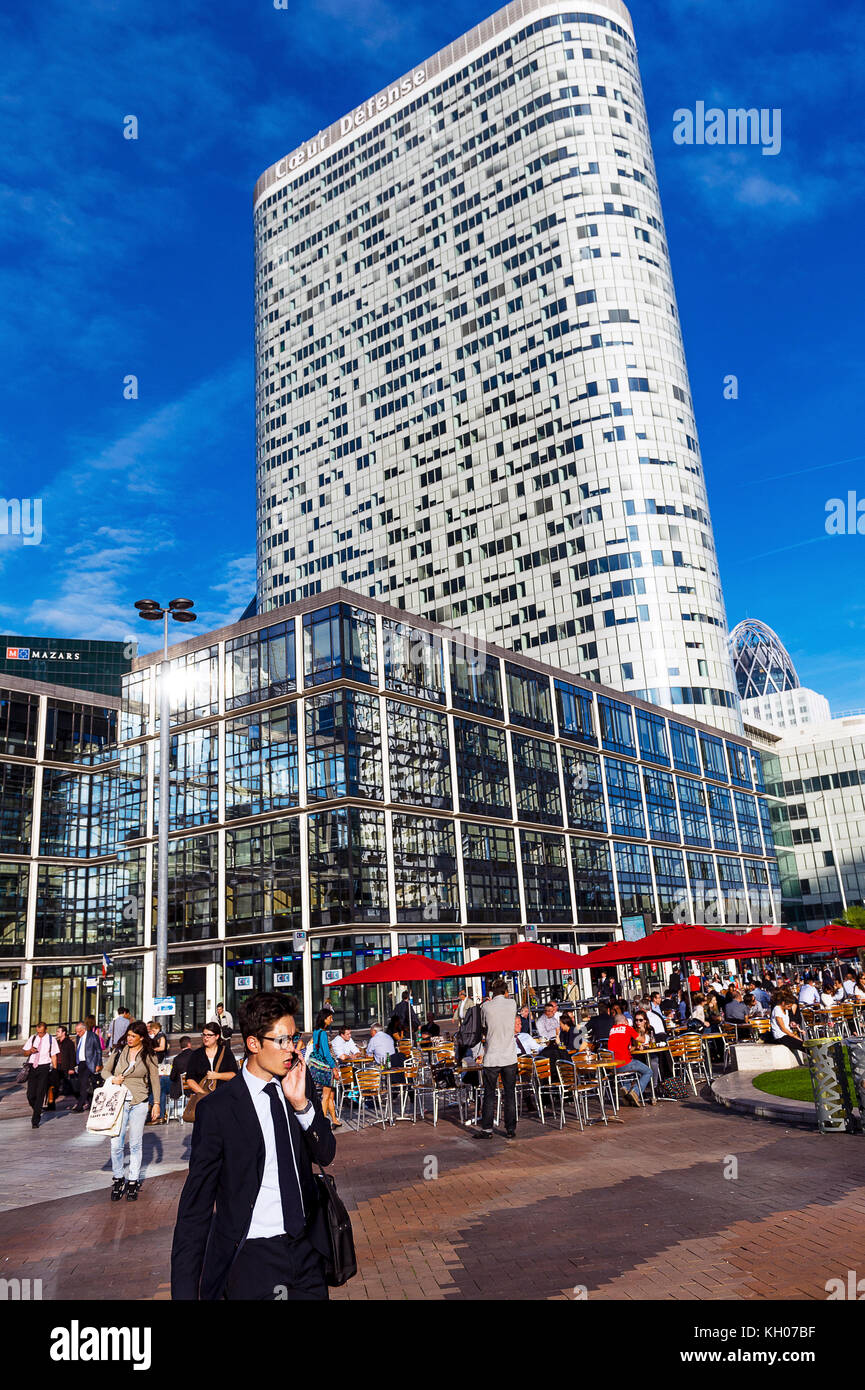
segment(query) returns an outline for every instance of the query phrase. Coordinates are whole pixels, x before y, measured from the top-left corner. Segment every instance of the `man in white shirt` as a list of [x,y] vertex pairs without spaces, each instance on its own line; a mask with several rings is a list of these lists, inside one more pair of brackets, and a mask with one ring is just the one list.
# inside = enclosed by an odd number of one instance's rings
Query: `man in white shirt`
[[351,1037],[351,1028],[343,1026],[331,1043],[331,1049],[337,1060],[342,1060],[359,1054],[359,1049]]
[[371,1024],[370,1038],[367,1047],[368,1053],[381,1065],[387,1065],[387,1059],[395,1053],[396,1049],[393,1038],[383,1029],[380,1023]]
[[663,1015],[661,1011],[660,1004],[661,997],[659,991],[652,994],[650,1003],[646,1010],[647,1019],[656,1039],[666,1037],[666,1030]]
[[806,979],[800,988],[798,995],[798,1000],[799,1004],[810,1008],[819,1007],[820,1003],[820,993],[809,976]]
[[560,1015],[554,1003],[550,1002],[545,1005],[543,1010],[537,1021],[537,1032],[544,1045],[555,1041],[558,1034]]
[[53,1059],[59,1054],[59,1047],[55,1038],[48,1034],[46,1022],[40,1021],[37,1025],[35,1033],[30,1037],[22,1050],[28,1058],[29,1068],[27,1083],[27,1099],[32,1111],[31,1125],[34,1129],[39,1127],[42,1110],[48,1090]]
[[844,995],[848,998],[853,998],[856,994],[856,975],[852,970],[848,969],[845,973],[843,984],[843,989]]

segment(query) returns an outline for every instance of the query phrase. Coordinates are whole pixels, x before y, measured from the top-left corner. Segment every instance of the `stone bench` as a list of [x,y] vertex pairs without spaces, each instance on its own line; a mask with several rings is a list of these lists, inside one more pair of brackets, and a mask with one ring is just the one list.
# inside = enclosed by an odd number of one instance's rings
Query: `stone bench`
[[793,1069],[799,1065],[794,1055],[786,1046],[752,1042],[742,1042],[732,1046],[730,1050],[730,1071],[757,1074],[767,1071]]

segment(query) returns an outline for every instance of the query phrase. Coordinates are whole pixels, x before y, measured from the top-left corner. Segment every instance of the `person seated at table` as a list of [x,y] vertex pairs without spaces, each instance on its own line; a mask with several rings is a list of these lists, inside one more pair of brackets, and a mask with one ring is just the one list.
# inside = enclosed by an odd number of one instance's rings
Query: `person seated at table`
[[810,971],[806,976],[799,990],[798,997],[799,1004],[812,1008],[820,1006],[820,993],[813,980]]
[[[638,1035],[637,1039],[633,1040],[632,1047],[639,1049],[644,1047],[649,1048],[656,1048],[662,1040],[653,1031],[649,1014],[645,1009],[640,1008],[634,1012],[634,1027]],[[672,1061],[667,1053],[661,1054],[654,1053],[641,1059],[649,1063],[657,1085],[663,1077],[672,1076]]]
[[624,1003],[618,999],[614,999],[610,1001],[610,1008],[614,1025],[618,1018],[623,1018],[633,1027],[633,1017],[630,1005]]
[[518,1011],[517,1017],[520,1027],[521,1033],[531,1035],[532,1031],[532,1016],[531,1011],[528,1005],[524,1004]]
[[612,1052],[617,1064],[617,1073],[625,1097],[631,1105],[638,1106],[640,1102],[635,1092],[636,1088],[642,1097],[652,1080],[651,1068],[643,1061],[631,1055],[631,1045],[640,1037],[635,1027],[620,1013],[614,1018],[606,1044],[607,1048]]
[[859,1002],[865,1002],[865,973],[860,973],[856,978],[853,994],[854,1001]]
[[[857,993],[859,986],[856,972],[851,967],[845,971],[843,985],[843,991],[845,999],[855,999],[860,996]],[[865,992],[860,997],[865,998]]]
[[587,1045],[587,1029],[583,1023],[577,1024],[572,1014],[566,1011],[562,1014],[559,1039],[559,1045],[569,1053],[584,1050]]
[[792,1012],[795,1001],[791,992],[780,988],[773,997],[771,1038],[773,1043],[785,1046],[792,1052],[800,1065],[804,1065],[801,1032],[792,1019]]
[[744,996],[744,1002],[746,1009],[746,1018],[749,1022],[755,1019],[762,1019],[766,1017],[766,1010],[763,1005],[758,1002],[753,991],[747,991]]
[[606,1046],[608,1035],[613,1024],[613,1020],[608,1003],[604,1000],[599,1003],[597,1014],[589,1020],[588,1029],[589,1038],[594,1048]]
[[543,1011],[537,1020],[537,1033],[542,1042],[550,1043],[556,1040],[559,1034],[560,1016],[555,1003],[551,1001],[544,1005]]
[[718,995],[715,990],[710,990],[705,999],[705,1021],[713,1028],[719,1028],[723,1020],[723,1009]]
[[541,1052],[544,1046],[540,1040],[525,1032],[521,1031],[519,1016],[515,1021],[515,1033],[518,1056],[533,1056]]
[[832,979],[829,986],[822,989],[820,997],[822,1007],[830,1008],[844,1001],[844,992],[842,986]]
[[331,1042],[331,1050],[337,1061],[342,1061],[359,1054],[360,1050],[352,1038],[350,1026],[343,1025]]
[[690,1016],[690,1020],[695,1020],[705,1027],[708,1023],[705,1004],[706,998],[704,994],[698,992],[692,995],[692,1008]]
[[421,1040],[426,1041],[440,1037],[441,1031],[432,1014],[429,1014],[424,1022],[421,1026],[420,1032]]
[[[665,1041],[667,1034],[663,1014],[660,1008],[660,992],[656,991],[651,995],[649,1003],[642,1006],[642,1010],[646,1013],[650,1029],[658,1041]],[[658,1000],[656,1009],[654,1000]]]
[[382,1028],[381,1023],[373,1022],[370,1028],[370,1036],[367,1046],[368,1053],[379,1065],[387,1065],[389,1058],[395,1053],[396,1048],[393,1036]]
[[747,1010],[738,988],[733,991],[731,998],[725,1005],[724,1014],[726,1022],[735,1024],[744,1023],[747,1018]]

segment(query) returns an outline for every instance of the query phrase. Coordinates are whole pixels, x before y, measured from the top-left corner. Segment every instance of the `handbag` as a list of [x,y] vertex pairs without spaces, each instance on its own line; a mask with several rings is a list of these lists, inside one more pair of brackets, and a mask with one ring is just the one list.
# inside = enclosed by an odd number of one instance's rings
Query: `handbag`
[[351,1222],[344,1204],[338,1194],[334,1178],[322,1169],[315,1176],[320,1207],[324,1216],[331,1253],[325,1257],[325,1278],[329,1286],[340,1287],[357,1274],[357,1264]]
[[104,1086],[94,1093],[86,1125],[87,1132],[98,1134],[103,1137],[118,1137],[122,1125],[124,1106],[130,1095],[129,1089],[124,1085]]
[[27,1082],[30,1074],[31,1068],[29,1063],[25,1063],[20,1069],[15,1078],[16,1084],[22,1084]]
[[[198,1102],[205,1097],[197,1092],[192,1092],[189,1096],[183,1113],[182,1120],[187,1123],[193,1123]],[[205,1093],[210,1094],[215,1088],[218,1083],[214,1081],[203,1080],[199,1084],[203,1086]],[[226,1049],[222,1046],[212,1069],[218,1072]]]

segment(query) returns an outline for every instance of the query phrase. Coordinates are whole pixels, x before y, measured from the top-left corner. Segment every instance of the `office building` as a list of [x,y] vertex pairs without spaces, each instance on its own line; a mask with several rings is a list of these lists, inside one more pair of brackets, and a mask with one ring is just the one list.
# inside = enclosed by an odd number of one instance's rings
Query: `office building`
[[[176,999],[175,1029],[198,1028],[221,998],[232,1013],[253,988],[288,988],[299,994],[306,1028],[336,977],[406,950],[457,963],[518,939],[532,925],[543,942],[581,951],[614,938],[624,915],[733,925],[779,920],[780,886],[758,751],[743,736],[731,736],[500,647],[489,645],[342,588],[191,638],[171,649],[169,990]],[[134,660],[119,712],[106,700],[98,741],[80,731],[50,740],[52,692],[7,692],[7,723],[0,728],[0,771],[12,780],[2,805],[0,979],[22,978],[17,1022],[70,1020],[92,1001],[103,949],[111,957],[110,985],[101,995],[105,1012],[124,999],[136,1012],[150,1007],[154,981],[158,734],[155,681],[159,655]],[[334,994],[350,1023],[363,1024],[390,1002],[372,989]],[[23,813],[21,785],[33,788]]]
[[263,173],[255,188],[258,525],[258,604],[262,613],[339,585],[475,633],[494,643],[733,732],[742,732],[713,534],[630,15],[617,0],[578,11],[546,0],[516,0],[298,146]]

